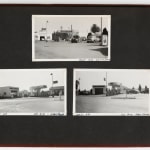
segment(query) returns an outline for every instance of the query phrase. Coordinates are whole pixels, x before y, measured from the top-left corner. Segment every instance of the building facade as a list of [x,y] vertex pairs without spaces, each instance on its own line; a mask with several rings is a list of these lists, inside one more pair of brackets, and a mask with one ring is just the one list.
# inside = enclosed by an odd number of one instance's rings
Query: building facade
[[73,36],[75,35],[79,35],[79,32],[78,31],[70,30],[61,30],[59,31],[55,31],[57,32],[52,33],[52,40],[57,41],[70,41]]
[[50,90],[50,96],[55,96],[64,95],[64,86],[54,86],[56,87],[51,87]]
[[17,87],[7,86],[5,87],[0,87],[0,98],[14,98],[19,97],[19,88]]
[[47,88],[47,86],[45,85],[40,85],[38,86],[34,86],[30,87],[30,96],[33,97],[40,97],[41,95],[41,90]]
[[35,31],[34,33],[34,37],[35,41],[42,41],[47,40],[51,40],[51,37],[49,33],[47,33],[47,29],[45,28],[41,28],[41,30],[39,31]]
[[30,92],[26,90],[23,90],[19,92],[19,97],[29,97],[30,96]]
[[99,95],[106,94],[106,86],[104,85],[93,85],[92,88],[92,94],[95,95]]

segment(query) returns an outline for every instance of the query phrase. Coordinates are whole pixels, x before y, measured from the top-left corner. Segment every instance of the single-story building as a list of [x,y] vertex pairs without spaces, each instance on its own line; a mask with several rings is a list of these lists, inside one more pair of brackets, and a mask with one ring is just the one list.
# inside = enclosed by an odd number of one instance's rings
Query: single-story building
[[55,96],[64,95],[64,86],[54,86],[56,87],[52,87],[48,90],[50,90],[50,94],[51,96]]
[[51,38],[51,37],[49,33],[47,33],[47,29],[45,28],[41,28],[41,30],[39,31],[35,31],[34,34],[34,40],[37,41],[38,40],[39,41],[50,40]]
[[106,94],[106,85],[93,85],[92,88],[92,93],[93,95],[97,95]]
[[30,96],[30,95],[29,91],[25,90],[23,90],[19,92],[19,97],[26,97]]

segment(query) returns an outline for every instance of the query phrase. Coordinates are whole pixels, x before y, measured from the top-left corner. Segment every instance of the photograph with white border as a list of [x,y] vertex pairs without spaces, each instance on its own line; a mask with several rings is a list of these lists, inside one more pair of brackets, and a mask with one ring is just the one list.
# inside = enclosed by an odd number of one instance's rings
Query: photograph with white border
[[64,69],[0,69],[0,115],[43,115],[60,116],[64,116],[67,114],[66,105],[67,105],[66,98],[66,69],[62,68]]
[[32,61],[110,61],[111,57],[110,44],[111,46],[111,15],[32,15]]
[[149,116],[150,112],[149,107],[149,100],[150,70],[138,69],[82,69],[74,69],[73,92],[73,115],[98,116],[98,115],[105,116],[119,116],[117,115],[126,116]]

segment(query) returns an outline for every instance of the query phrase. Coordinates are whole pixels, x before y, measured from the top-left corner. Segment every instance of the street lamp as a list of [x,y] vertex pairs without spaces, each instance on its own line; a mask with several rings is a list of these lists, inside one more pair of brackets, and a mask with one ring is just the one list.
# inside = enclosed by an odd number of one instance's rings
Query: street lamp
[[51,92],[52,96],[53,97],[54,97],[53,92],[53,73],[50,74],[52,78],[52,85],[51,90],[52,88],[52,94]]
[[49,74],[52,76],[52,89],[53,87],[53,73]]
[[79,83],[79,91],[80,89],[80,78],[78,79]]

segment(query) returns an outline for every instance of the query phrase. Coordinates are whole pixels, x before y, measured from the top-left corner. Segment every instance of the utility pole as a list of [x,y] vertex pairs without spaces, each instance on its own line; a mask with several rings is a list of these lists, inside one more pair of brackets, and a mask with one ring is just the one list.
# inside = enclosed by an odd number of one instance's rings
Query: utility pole
[[72,24],[71,27],[71,33],[73,29],[72,28]]
[[79,83],[79,91],[80,89],[80,78],[78,79]]
[[100,22],[101,26],[100,24],[101,28],[100,26],[101,33],[101,37],[99,38],[101,38],[100,42],[101,40],[100,45],[102,45],[102,36],[103,32],[102,25],[102,17],[100,17],[101,22],[100,20]]
[[105,78],[106,82],[106,96],[107,94],[107,71],[106,74],[106,80]]
[[47,41],[47,29],[48,19],[46,22],[46,43]]
[[102,16],[101,18],[101,35],[102,33]]

